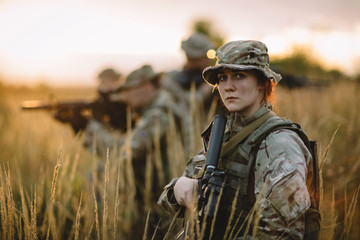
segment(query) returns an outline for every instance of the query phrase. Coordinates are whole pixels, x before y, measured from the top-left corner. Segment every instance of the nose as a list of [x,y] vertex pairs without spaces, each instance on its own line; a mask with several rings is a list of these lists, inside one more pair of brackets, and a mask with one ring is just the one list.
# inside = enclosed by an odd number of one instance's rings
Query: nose
[[233,82],[231,78],[228,78],[225,83],[224,90],[226,91],[230,91],[234,90],[234,86]]

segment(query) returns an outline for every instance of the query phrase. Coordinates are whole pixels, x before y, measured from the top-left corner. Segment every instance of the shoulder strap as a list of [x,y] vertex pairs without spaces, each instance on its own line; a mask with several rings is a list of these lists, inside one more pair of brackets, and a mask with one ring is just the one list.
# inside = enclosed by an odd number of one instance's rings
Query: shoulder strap
[[272,127],[263,132],[255,139],[250,140],[252,145],[253,150],[256,152],[260,145],[263,139],[264,139],[272,132],[282,129],[287,129],[296,132],[297,134],[302,140],[304,144],[312,155],[313,181],[311,185],[313,186],[313,194],[311,197],[311,205],[313,209],[319,210],[320,186],[320,179],[318,162],[317,149],[317,141],[310,141],[305,133],[299,124],[288,121],[287,123],[285,122]]
[[268,112],[248,125],[246,126],[232,138],[226,143],[223,145],[220,158],[230,151],[233,148],[239,143],[243,140],[251,133],[262,124],[267,120],[272,117],[276,116],[274,112],[270,111]]

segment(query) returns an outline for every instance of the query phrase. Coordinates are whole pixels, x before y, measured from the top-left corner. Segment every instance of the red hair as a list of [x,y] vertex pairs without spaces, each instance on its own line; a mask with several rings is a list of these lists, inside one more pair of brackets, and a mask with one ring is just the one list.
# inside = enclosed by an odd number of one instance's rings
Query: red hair
[[259,85],[264,87],[264,94],[263,96],[262,103],[266,101],[267,101],[272,104],[274,103],[275,98],[274,89],[277,84],[273,81],[265,76],[261,71],[256,70],[254,71],[258,80]]

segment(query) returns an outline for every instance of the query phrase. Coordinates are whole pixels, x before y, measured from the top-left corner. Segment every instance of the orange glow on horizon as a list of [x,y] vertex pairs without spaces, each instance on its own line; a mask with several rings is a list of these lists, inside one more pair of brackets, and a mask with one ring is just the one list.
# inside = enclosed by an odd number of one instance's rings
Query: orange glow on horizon
[[[14,2],[8,1],[0,4],[0,30],[1,34],[0,45],[0,74],[20,79],[31,78],[54,79],[59,82],[63,79],[92,79],[103,66],[117,66],[125,74],[142,64],[152,64],[156,70],[162,71],[180,67],[184,57],[179,47],[180,43],[186,36],[186,23],[174,26],[166,21],[158,22],[154,20],[158,15],[154,14],[154,9],[142,9],[137,12],[126,11],[126,3],[113,8],[108,5],[94,1],[86,4],[78,1],[57,1],[50,3],[39,0],[32,0],[31,3],[19,0]],[[334,66],[348,73],[359,71],[359,67],[354,63],[360,59],[360,24],[353,32],[329,31],[318,31],[310,29],[293,27],[285,29],[274,34],[264,34],[259,40],[264,42],[268,46],[270,55],[280,56],[289,53],[295,45],[309,46],[320,60],[328,66]],[[226,41],[242,39],[255,39],[251,34],[242,33],[246,38],[235,38],[233,32]],[[208,51],[208,58],[215,58],[215,51]],[[132,5],[132,10],[138,10]]]

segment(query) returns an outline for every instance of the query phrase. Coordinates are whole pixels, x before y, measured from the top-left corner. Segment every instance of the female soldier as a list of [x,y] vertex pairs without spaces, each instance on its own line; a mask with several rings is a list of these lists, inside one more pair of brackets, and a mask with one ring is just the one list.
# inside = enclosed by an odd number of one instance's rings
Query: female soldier
[[[203,77],[208,84],[218,88],[223,103],[228,111],[221,157],[218,168],[225,172],[223,188],[220,198],[219,210],[217,211],[215,228],[212,233],[213,239],[234,238],[237,232],[239,238],[248,232],[247,239],[254,235],[261,239],[276,239],[280,238],[295,239],[303,239],[305,231],[305,213],[314,204],[313,185],[313,157],[306,144],[308,143],[306,136],[299,127],[295,132],[295,125],[288,121],[275,115],[269,102],[273,92],[274,85],[281,80],[281,76],[272,71],[269,67],[269,58],[266,45],[258,41],[235,41],[227,43],[217,50],[217,62],[215,66],[204,68]],[[203,132],[204,148],[201,152],[190,160],[182,177],[172,180],[164,189],[158,203],[170,210],[176,211],[182,206],[194,211],[196,192],[198,185],[197,179],[202,171],[198,170],[204,167],[208,138],[212,129],[208,129]],[[250,213],[253,208],[259,212],[256,223],[250,222],[247,230],[246,216]],[[251,131],[240,140],[234,140],[238,134],[245,131]],[[233,142],[229,150],[224,154],[225,144]],[[237,204],[234,209],[233,202]],[[291,127],[282,127],[286,125]]]

